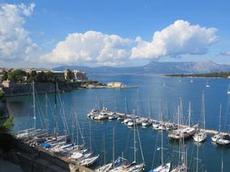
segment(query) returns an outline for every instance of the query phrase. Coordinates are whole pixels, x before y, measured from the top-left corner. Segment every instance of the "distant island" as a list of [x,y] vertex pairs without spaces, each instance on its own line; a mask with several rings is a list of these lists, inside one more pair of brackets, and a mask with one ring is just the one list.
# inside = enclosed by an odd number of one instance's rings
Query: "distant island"
[[208,77],[223,78],[230,78],[230,72],[212,72],[208,73],[203,73],[187,74],[167,74],[164,76],[175,77]]

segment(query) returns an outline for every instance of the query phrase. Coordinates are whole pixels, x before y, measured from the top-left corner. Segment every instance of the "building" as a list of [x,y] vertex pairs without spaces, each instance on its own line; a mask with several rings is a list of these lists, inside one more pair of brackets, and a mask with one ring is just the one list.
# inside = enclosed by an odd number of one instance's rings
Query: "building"
[[5,88],[10,88],[15,85],[15,83],[9,80],[6,80],[2,81],[2,86]]
[[73,71],[74,75],[74,79],[77,80],[81,81],[84,80],[88,80],[88,78],[85,72],[77,71],[79,70],[75,70]]
[[66,80],[65,73],[62,71],[51,71],[53,74],[54,78],[58,81],[65,81]]

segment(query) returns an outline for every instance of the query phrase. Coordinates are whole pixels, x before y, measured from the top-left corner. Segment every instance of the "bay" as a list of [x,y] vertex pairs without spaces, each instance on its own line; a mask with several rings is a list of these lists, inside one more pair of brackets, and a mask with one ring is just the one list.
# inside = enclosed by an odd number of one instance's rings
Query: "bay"
[[[97,154],[101,154],[100,159],[97,165],[103,164],[105,152],[107,162],[112,161],[113,135],[113,127],[115,131],[115,153],[117,157],[122,155],[130,161],[133,161],[133,129],[128,128],[118,121],[112,121],[96,122],[88,119],[87,114],[93,108],[106,107],[111,110],[122,112],[134,112],[141,116],[149,116],[155,119],[159,119],[160,106],[162,107],[164,120],[176,121],[176,112],[180,97],[183,100],[184,122],[188,124],[188,104],[190,100],[192,104],[192,115],[191,120],[193,124],[197,123],[201,118],[201,96],[203,91],[205,94],[206,116],[206,128],[214,129],[218,129],[219,123],[219,105],[222,104],[223,110],[221,130],[230,131],[230,105],[229,96],[227,92],[230,83],[228,79],[186,78],[165,77],[160,75],[105,75],[90,75],[89,78],[103,82],[120,81],[129,86],[138,86],[134,88],[120,89],[81,89],[59,94],[57,107],[55,109],[55,94],[41,95],[36,95],[36,110],[37,118],[36,123],[37,127],[45,127],[52,131],[56,128],[57,132],[64,133],[66,129],[71,135],[73,133],[74,139],[82,142],[74,127],[75,118],[79,122],[86,144]],[[221,165],[221,155],[223,152],[224,166],[224,171],[230,168],[228,161],[230,157],[230,148],[213,145],[210,138],[204,143],[199,145],[200,171],[208,171],[213,172],[220,171]],[[11,132],[13,132],[33,126],[33,115],[32,96],[8,97],[8,106],[10,111],[14,116],[14,125]],[[160,163],[160,152],[156,150],[160,143],[160,133],[150,128],[139,128],[140,138],[147,171],[153,167],[157,167]],[[178,144],[169,140],[166,133],[164,133],[164,147],[167,148],[164,152],[165,156],[165,161],[172,162],[174,166],[178,163]],[[195,171],[196,144],[191,140],[186,142],[186,146],[188,153],[188,159],[189,171]],[[140,148],[138,148],[138,161],[141,162]],[[66,120],[66,127],[62,122]],[[207,83],[211,86],[206,88]]]

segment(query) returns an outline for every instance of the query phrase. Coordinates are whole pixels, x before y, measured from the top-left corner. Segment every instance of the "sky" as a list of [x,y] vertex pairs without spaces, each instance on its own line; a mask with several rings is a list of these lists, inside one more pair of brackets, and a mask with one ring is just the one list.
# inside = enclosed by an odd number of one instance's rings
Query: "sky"
[[143,65],[153,61],[202,61],[211,60],[217,63],[230,64],[230,1],[226,0],[194,0],[190,1],[180,0],[83,0],[59,0],[55,1],[49,0],[44,0],[32,1],[0,0],[0,66],[11,67],[51,67],[61,65],[111,66],[134,66]]

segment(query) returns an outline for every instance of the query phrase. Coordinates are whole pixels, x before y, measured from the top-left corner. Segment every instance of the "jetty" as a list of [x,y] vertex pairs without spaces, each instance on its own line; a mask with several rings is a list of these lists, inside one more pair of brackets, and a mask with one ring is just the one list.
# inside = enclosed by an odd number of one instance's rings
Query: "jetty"
[[[168,132],[168,134],[169,138],[174,139],[182,139],[180,138],[188,139],[192,137],[196,132],[199,129],[200,131],[204,131],[206,133],[210,136],[212,136],[219,133],[219,134],[226,135],[230,136],[230,133],[224,132],[220,132],[214,129],[205,129],[198,128],[198,125],[196,124],[192,126],[187,125],[183,124],[178,124],[168,121],[162,121],[158,120],[148,117],[139,116],[134,114],[128,114],[120,112],[116,112],[106,109],[108,108],[103,107],[103,108],[99,110],[97,109],[93,109],[87,114],[88,118],[94,120],[98,121],[109,120],[117,120],[131,128],[134,124],[134,122],[137,126],[141,126],[144,128],[151,127],[156,130],[163,130]],[[176,131],[180,129],[185,131],[183,132],[186,134],[177,133]]]

